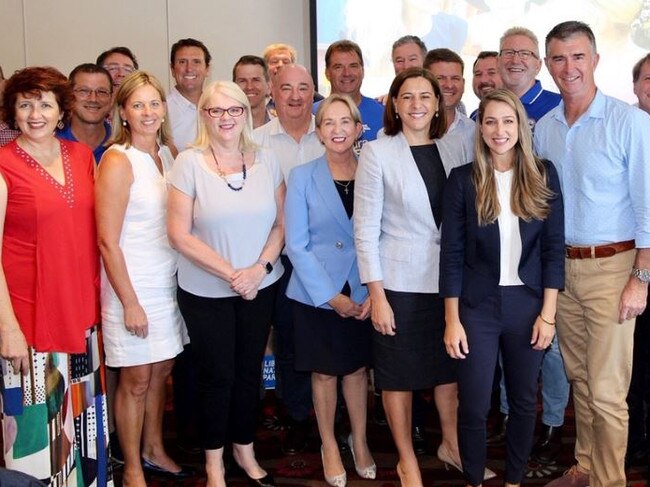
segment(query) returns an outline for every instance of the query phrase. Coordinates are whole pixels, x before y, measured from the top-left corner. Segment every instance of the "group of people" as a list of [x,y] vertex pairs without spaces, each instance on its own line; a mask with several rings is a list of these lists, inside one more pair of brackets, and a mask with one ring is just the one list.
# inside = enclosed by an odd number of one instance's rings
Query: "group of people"
[[[526,28],[511,28],[501,37],[499,51],[481,53],[475,62],[473,86],[481,104],[471,118],[463,114],[463,60],[445,48],[428,51],[416,36],[404,36],[392,46],[396,76],[382,102],[362,95],[363,55],[358,44],[344,39],[330,45],[324,58],[332,93],[323,100],[290,45],[270,45],[262,57],[245,55],[233,66],[233,80],[204,84],[212,57],[203,42],[184,38],[172,46],[170,64],[176,85],[168,95],[127,48],[113,48],[66,77],[53,68],[30,67],[16,72],[3,87],[4,120],[16,138],[0,149],[0,239],[0,345],[5,463],[8,468],[25,472],[51,485],[112,485],[107,414],[112,409],[124,458],[123,485],[145,486],[145,470],[181,479],[196,473],[168,456],[161,436],[166,384],[174,367],[174,387],[195,387],[208,487],[225,487],[224,451],[227,447],[252,486],[273,487],[276,481],[256,460],[254,445],[263,353],[273,324],[277,372],[290,424],[283,448],[288,455],[303,450],[312,406],[317,420],[325,481],[335,487],[347,485],[341,449],[350,450],[359,477],[373,480],[378,471],[366,438],[369,367],[398,453],[397,473],[403,486],[423,485],[414,444],[414,427],[421,424],[421,391],[432,388],[443,434],[437,457],[462,472],[469,487],[496,476],[486,465],[487,422],[495,367],[501,363],[507,487],[521,484],[531,450],[539,461],[555,460],[571,382],[576,416],[576,462],[552,487],[624,486],[628,423],[626,397],[631,378],[634,320],[645,308],[650,271],[650,149],[648,114],[600,93],[592,76],[599,60],[593,31],[583,22],[571,21],[556,25],[545,38],[545,64],[561,93],[544,91],[536,77],[543,65],[536,36]],[[650,57],[635,66],[634,80],[640,108],[650,113]],[[334,431],[341,389],[352,430],[342,445]],[[533,449],[539,370],[544,400],[543,432]],[[103,362],[120,371],[112,405],[107,402]]]

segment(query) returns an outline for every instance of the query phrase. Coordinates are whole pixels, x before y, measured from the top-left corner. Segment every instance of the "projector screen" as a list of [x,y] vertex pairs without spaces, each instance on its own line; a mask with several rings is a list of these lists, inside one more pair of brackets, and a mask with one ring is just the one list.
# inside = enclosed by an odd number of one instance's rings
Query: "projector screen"
[[[465,93],[463,100],[469,113],[479,105],[472,91],[472,64],[481,50],[499,50],[499,39],[505,30],[514,26],[527,27],[537,35],[540,43],[540,54],[544,57],[544,38],[554,25],[567,20],[579,20],[588,23],[595,33],[600,60],[596,73],[597,86],[607,94],[632,103],[637,101],[632,91],[632,66],[650,50],[650,0],[312,0],[312,25],[317,33],[312,32],[312,55],[317,61],[318,90],[325,95],[329,94],[329,85],[325,77],[324,54],[329,44],[338,39],[354,39],[360,46],[364,54],[365,72],[362,94],[373,97],[387,93],[394,74],[391,58],[391,44],[402,35],[410,34],[419,36],[429,49],[447,47],[459,53],[465,62]],[[558,91],[544,65],[538,77],[546,89]]]

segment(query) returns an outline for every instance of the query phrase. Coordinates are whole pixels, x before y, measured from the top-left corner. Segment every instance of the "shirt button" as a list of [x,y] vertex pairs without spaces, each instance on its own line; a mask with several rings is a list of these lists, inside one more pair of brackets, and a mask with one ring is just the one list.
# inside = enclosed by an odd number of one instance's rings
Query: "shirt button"
[[343,247],[343,243],[341,241],[337,241],[335,245],[337,249],[342,249]]

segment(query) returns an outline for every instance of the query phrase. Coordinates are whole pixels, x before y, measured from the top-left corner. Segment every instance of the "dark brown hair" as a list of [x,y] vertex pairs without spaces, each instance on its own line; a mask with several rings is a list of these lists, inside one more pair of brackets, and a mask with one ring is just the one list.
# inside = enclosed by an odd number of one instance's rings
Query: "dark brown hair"
[[29,67],[18,71],[7,80],[3,97],[4,114],[6,123],[10,126],[15,126],[15,106],[18,95],[23,94],[24,96],[40,98],[43,92],[53,92],[60,111],[63,115],[62,121],[67,124],[74,98],[72,88],[64,74],[52,67]]
[[[403,71],[396,76],[391,85],[387,99],[384,115],[384,135],[393,136],[402,131],[402,121],[397,116],[394,101],[397,97],[402,86],[407,79],[421,77],[429,81],[440,106],[442,99],[442,93],[437,81],[433,75],[426,69],[417,67],[412,67]],[[444,110],[439,109],[438,116],[433,118],[430,124],[429,131],[429,137],[433,139],[437,139],[442,137],[446,130],[446,120]]]

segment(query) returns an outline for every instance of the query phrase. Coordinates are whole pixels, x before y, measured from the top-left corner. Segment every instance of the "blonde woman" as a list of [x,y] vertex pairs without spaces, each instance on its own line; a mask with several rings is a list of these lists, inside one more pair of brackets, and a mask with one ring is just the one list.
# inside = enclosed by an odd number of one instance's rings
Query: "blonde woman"
[[163,445],[162,424],[165,396],[165,384],[173,366],[175,356],[183,349],[184,326],[176,300],[177,253],[170,247],[166,233],[167,174],[173,162],[172,150],[167,145],[170,141],[164,91],[156,78],[139,70],[125,78],[116,94],[116,104],[112,118],[114,127],[109,148],[102,157],[96,184],[96,206],[99,244],[102,258],[102,322],[107,365],[121,368],[115,399],[116,427],[125,462],[123,481],[125,486],[146,486],[143,469],[175,478],[185,478],[193,473],[190,469],[181,467],[168,456]]
[[260,366],[269,331],[276,282],[284,272],[278,258],[284,242],[283,210],[285,187],[277,160],[271,152],[259,148],[252,142],[252,113],[247,97],[235,83],[218,80],[206,87],[198,103],[199,113],[198,136],[193,148],[183,151],[177,158],[170,179],[168,234],[173,245],[180,252],[178,298],[181,311],[187,324],[199,377],[199,406],[209,487],[225,487],[223,453],[226,441],[232,441],[234,459],[245,472],[251,486],[274,486],[274,480],[257,462],[253,448],[261,373]]
[[553,339],[557,296],[564,283],[564,250],[563,209],[558,177],[552,163],[537,158],[532,152],[532,138],[525,111],[516,95],[507,90],[498,89],[485,96],[479,105],[474,163],[452,170],[445,192],[441,249],[440,291],[445,300],[445,344],[448,354],[459,361],[458,376],[459,400],[458,426],[460,454],[467,486],[482,485],[486,458],[485,429],[492,387],[491,382],[485,380],[485,371],[493,370],[501,349],[510,410],[506,439],[507,451],[505,478],[506,486],[520,485],[531,448],[536,416],[537,378],[544,351]]

